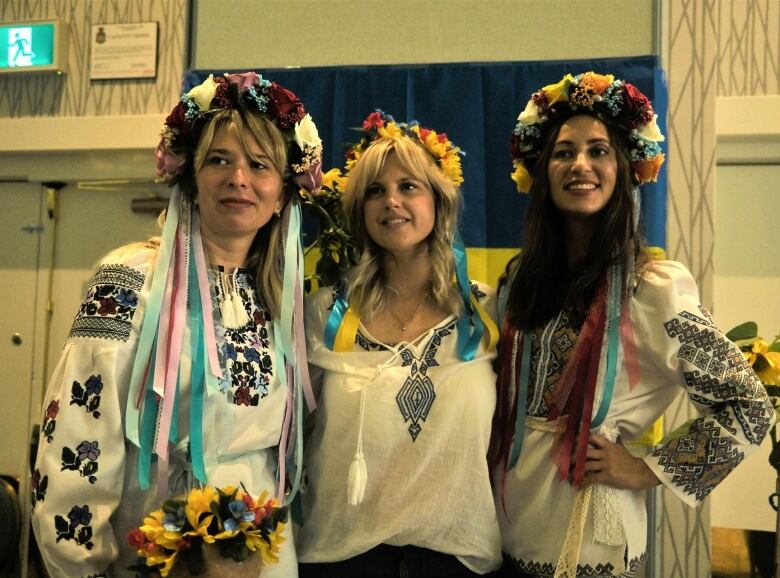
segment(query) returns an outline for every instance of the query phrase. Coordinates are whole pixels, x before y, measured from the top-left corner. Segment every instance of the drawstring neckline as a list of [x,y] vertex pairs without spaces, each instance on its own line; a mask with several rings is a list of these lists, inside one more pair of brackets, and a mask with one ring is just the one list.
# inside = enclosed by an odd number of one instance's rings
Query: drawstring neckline
[[349,468],[347,483],[347,498],[350,505],[357,506],[363,501],[368,480],[368,473],[363,450],[363,434],[366,394],[369,387],[379,379],[386,368],[390,367],[400,356],[405,347],[403,347],[393,353],[389,359],[377,367],[371,378],[361,387],[358,432],[356,450]]
[[[218,274],[218,279],[220,290],[220,294],[218,300],[218,305],[220,312],[223,326],[227,329],[238,329],[247,325],[250,319],[238,290],[237,270],[232,273],[225,273],[223,269],[219,267]],[[247,292],[251,302],[251,292]]]

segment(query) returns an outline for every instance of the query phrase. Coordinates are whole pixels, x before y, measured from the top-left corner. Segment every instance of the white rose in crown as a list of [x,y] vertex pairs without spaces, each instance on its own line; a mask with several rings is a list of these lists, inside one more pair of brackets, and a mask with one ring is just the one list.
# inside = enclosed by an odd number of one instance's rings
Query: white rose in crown
[[295,140],[301,150],[303,150],[307,147],[315,148],[321,145],[322,142],[318,134],[317,128],[310,115],[306,114],[295,126]]
[[528,125],[539,123],[541,120],[539,113],[539,109],[533,100],[529,100],[524,110],[518,117],[518,121],[522,122]]
[[193,88],[188,94],[188,95],[196,104],[201,110],[208,110],[211,102],[213,100],[218,84],[213,80],[213,75],[209,75],[209,77],[200,85]]
[[658,114],[654,114],[652,120],[643,127],[639,133],[643,138],[655,142],[664,141],[665,137],[661,133],[657,123]]

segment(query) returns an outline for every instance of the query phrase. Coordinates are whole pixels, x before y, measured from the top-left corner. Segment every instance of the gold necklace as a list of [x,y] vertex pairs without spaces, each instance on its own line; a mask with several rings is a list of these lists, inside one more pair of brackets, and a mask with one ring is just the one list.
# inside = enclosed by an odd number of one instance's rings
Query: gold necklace
[[395,312],[388,308],[388,312],[398,321],[402,333],[405,333],[408,327],[408,324],[413,321],[420,312],[428,296],[422,299],[419,305],[412,315],[404,322]]

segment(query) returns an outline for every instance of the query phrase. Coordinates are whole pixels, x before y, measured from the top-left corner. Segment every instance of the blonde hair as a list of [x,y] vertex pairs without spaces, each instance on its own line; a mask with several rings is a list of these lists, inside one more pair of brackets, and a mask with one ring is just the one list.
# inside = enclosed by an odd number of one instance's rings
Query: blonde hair
[[456,229],[460,205],[460,190],[448,179],[425,148],[408,137],[402,136],[397,138],[383,138],[372,143],[361,156],[349,173],[349,178],[342,202],[348,227],[356,239],[361,252],[360,260],[350,271],[347,281],[347,297],[351,307],[361,314],[370,316],[379,311],[385,306],[387,286],[383,282],[383,249],[371,239],[364,221],[364,208],[366,191],[382,171],[389,154],[394,152],[402,166],[416,179],[427,184],[433,192],[435,203],[435,221],[433,230],[428,238],[432,272],[430,294],[437,306],[452,314],[460,314],[462,305],[457,288],[454,283],[455,267],[452,245]]
[[[243,109],[219,109],[209,116],[194,151],[191,163],[187,170],[188,174],[181,180],[180,185],[190,202],[194,202],[197,196],[195,177],[202,168],[207,153],[217,133],[224,128],[232,124],[236,127],[242,146],[251,159],[256,161],[253,151],[245,140],[244,128],[250,132],[279,174],[284,180],[287,163],[287,146],[283,134],[273,123],[260,114]],[[272,217],[270,221],[258,231],[252,244],[247,260],[247,268],[254,273],[257,292],[274,318],[279,318],[281,307],[283,248],[282,218]],[[286,183],[283,187],[282,203],[284,207],[291,199],[291,189]]]

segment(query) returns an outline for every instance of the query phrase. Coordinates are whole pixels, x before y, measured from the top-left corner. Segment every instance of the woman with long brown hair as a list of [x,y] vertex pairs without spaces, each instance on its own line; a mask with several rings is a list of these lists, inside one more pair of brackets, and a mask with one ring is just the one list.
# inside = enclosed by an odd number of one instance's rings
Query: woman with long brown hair
[[[736,346],[719,331],[700,302],[693,276],[678,262],[649,259],[639,225],[639,185],[655,180],[664,158],[659,144],[663,139],[651,103],[633,84],[611,76],[590,72],[565,78],[534,93],[520,116],[511,139],[517,189],[531,194],[523,251],[511,262],[500,302],[504,312],[499,355],[499,397],[495,436],[496,496],[507,577],[611,577],[632,575],[646,558],[646,518],[643,491],[662,483],[691,506],[698,503],[759,444],[774,421],[774,411],[760,383]],[[682,389],[702,414],[684,435],[658,446],[647,457],[634,457],[622,443],[640,436],[660,416]]]

